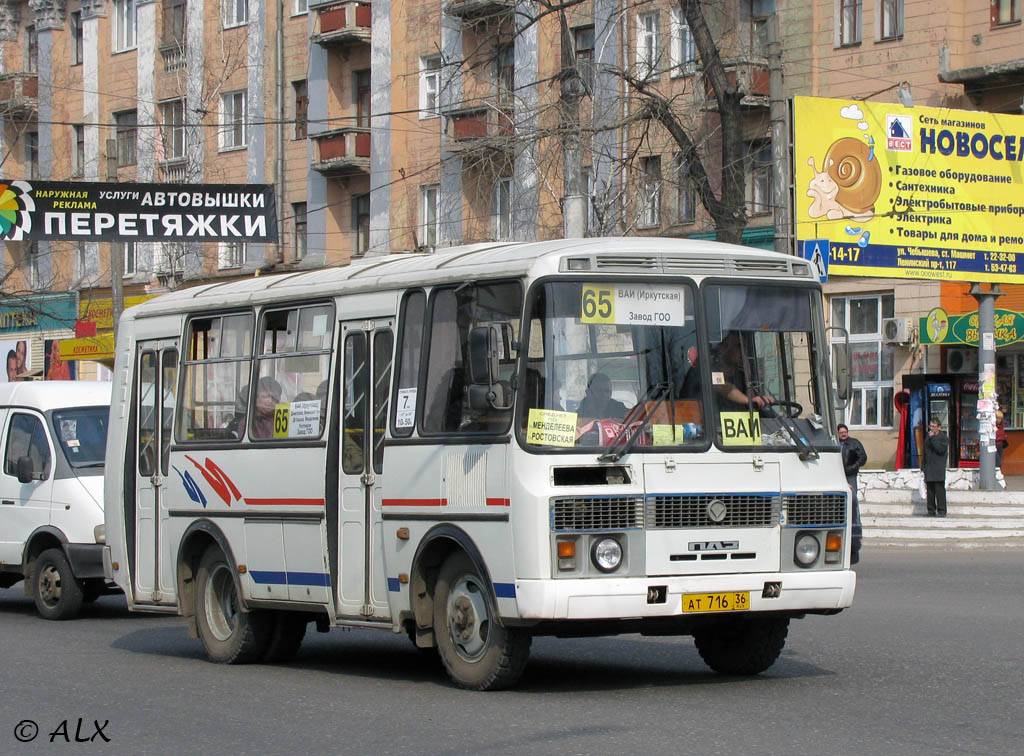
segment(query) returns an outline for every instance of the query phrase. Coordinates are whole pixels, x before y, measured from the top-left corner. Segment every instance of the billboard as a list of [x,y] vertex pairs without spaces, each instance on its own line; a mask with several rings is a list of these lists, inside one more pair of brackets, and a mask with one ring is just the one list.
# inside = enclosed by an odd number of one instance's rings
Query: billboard
[[1011,115],[797,96],[793,101],[794,151],[794,217],[798,250],[816,246],[827,254],[828,275],[842,275],[1024,283],[1024,117]]
[[150,184],[30,181],[0,181],[0,240],[22,241],[68,240],[79,241],[108,241],[203,242],[236,241],[260,243],[277,241],[275,198],[272,186],[237,184]]

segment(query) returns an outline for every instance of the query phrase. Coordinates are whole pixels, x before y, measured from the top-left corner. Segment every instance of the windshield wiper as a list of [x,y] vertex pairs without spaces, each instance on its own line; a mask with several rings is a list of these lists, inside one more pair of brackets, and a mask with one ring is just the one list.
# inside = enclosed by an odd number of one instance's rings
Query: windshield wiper
[[75,469],[89,468],[100,467],[105,467],[105,461],[93,461],[95,462],[72,463],[72,467]]
[[[645,431],[655,412],[668,395],[669,384],[665,382],[651,385],[648,390],[638,404],[644,406],[644,416],[632,434],[627,436],[631,428],[630,424],[625,424],[612,442],[611,449],[598,457],[598,462],[616,462],[632,449],[640,435]],[[650,411],[646,411],[646,404],[653,399],[657,402]]]
[[765,405],[773,408],[774,415],[780,420],[780,425],[793,440],[796,446],[800,448],[799,457],[802,461],[806,461],[810,459],[817,459],[821,456],[814,445],[801,435],[798,427],[792,417],[785,414],[774,405]]

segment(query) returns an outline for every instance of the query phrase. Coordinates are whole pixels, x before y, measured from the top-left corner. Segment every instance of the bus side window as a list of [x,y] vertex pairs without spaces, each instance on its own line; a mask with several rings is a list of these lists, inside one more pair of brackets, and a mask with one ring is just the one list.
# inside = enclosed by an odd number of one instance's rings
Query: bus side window
[[412,435],[416,422],[418,388],[425,314],[426,296],[421,290],[407,293],[402,304],[400,325],[401,331],[398,358],[398,379],[396,383],[396,392],[392,402],[392,433],[397,437]]

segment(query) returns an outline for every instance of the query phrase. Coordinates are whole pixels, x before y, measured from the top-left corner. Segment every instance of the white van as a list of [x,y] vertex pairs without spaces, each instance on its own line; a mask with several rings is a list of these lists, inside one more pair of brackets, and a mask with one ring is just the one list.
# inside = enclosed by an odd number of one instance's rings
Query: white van
[[7,588],[24,579],[26,595],[32,597],[40,614],[47,619],[66,619],[77,615],[83,601],[89,601],[110,590],[103,576],[102,550],[104,542],[103,509],[104,460],[111,392],[110,382],[43,381],[0,384],[0,577],[0,588]]

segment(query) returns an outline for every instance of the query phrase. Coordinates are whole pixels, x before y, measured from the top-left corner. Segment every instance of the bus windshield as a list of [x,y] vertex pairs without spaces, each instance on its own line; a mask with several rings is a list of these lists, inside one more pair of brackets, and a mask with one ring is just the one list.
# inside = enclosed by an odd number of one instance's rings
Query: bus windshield
[[706,450],[712,441],[726,451],[762,447],[813,454],[819,446],[835,446],[825,355],[819,332],[820,298],[815,289],[745,285],[706,285],[702,293],[707,323],[702,329],[695,318],[697,287],[681,282],[666,283],[563,281],[538,284],[529,302],[526,365],[520,378],[519,429],[525,447],[549,452],[560,448],[607,453],[610,448],[624,451]]

